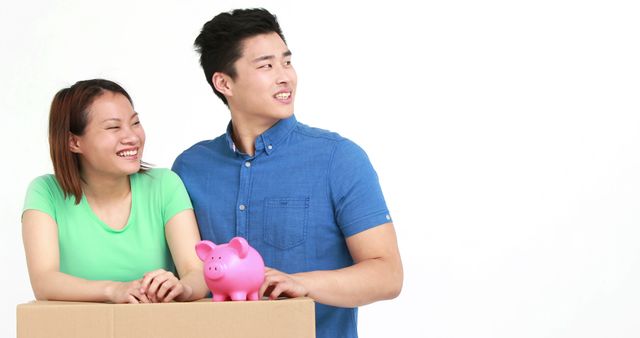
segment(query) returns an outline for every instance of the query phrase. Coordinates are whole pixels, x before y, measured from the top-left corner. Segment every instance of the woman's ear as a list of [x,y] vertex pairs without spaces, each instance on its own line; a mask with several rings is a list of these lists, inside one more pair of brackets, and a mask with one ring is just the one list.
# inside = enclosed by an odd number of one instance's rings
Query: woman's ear
[[69,149],[74,153],[81,153],[80,145],[80,141],[79,137],[73,134],[70,134],[68,142],[69,142]]
[[232,91],[232,79],[226,74],[219,72],[215,72],[212,77],[212,82],[216,90],[226,96],[233,96]]

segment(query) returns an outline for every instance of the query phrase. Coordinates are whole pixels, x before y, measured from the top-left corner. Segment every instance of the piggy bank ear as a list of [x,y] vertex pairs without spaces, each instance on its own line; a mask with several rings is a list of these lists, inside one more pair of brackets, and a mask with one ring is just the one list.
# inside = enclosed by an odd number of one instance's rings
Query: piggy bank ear
[[195,248],[197,254],[200,259],[200,260],[205,261],[216,246],[213,242],[207,240],[203,240],[199,242],[198,242]]
[[244,238],[240,237],[235,237],[229,242],[229,246],[237,250],[240,258],[244,258],[247,256],[249,249],[249,245],[247,241]]

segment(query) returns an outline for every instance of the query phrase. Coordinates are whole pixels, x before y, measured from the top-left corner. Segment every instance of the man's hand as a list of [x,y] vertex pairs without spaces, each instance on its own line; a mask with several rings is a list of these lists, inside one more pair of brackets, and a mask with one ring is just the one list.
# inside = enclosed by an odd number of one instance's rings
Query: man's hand
[[274,300],[283,295],[291,298],[298,297],[307,296],[309,292],[305,286],[302,283],[301,279],[295,275],[287,274],[272,268],[265,267],[265,279],[259,293],[260,296],[267,296],[271,299]]

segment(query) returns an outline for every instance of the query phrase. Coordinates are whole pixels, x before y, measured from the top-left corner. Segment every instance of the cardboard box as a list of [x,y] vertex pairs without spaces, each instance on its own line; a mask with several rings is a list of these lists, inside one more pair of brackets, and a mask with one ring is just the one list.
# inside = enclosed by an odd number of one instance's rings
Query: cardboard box
[[142,338],[146,337],[161,338],[217,337],[230,338],[245,338],[249,337],[270,338],[298,338],[315,337],[315,311],[314,302],[309,298],[302,298],[237,302],[213,302],[209,299],[187,303],[141,304],[113,304],[78,302],[39,301],[17,305],[17,338],[81,338]]

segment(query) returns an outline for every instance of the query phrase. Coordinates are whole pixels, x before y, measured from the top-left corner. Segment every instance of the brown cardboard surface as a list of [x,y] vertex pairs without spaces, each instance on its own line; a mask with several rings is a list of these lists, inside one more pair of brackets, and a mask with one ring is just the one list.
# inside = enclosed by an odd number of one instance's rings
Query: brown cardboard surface
[[38,337],[57,338],[78,338],[82,337],[101,338],[134,338],[213,337],[236,338],[258,337],[263,338],[315,338],[315,309],[313,301],[308,297],[290,299],[237,302],[212,302],[208,299],[187,303],[145,304],[115,304],[49,301],[38,301],[17,306],[17,338],[34,338]]

